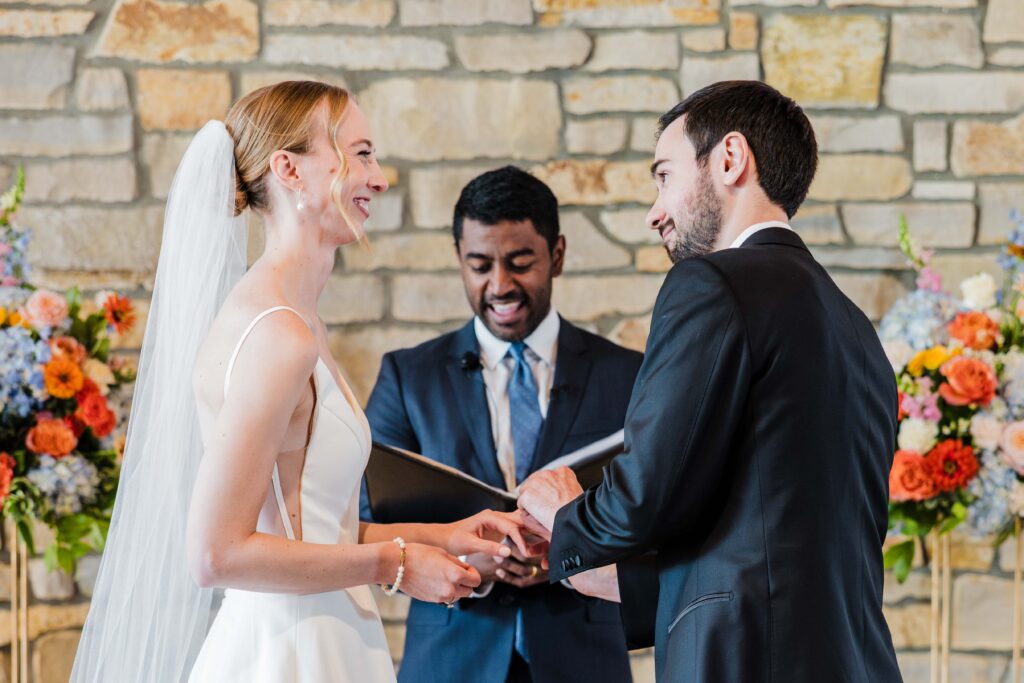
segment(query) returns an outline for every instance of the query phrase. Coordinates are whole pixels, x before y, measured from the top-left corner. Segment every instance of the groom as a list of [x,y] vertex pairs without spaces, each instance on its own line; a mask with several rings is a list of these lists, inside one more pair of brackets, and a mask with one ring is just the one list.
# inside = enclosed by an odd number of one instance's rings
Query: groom
[[[839,290],[788,223],[805,198],[816,168],[817,152],[812,127],[797,104],[761,82],[720,82],[698,91],[661,117],[653,173],[659,195],[647,218],[675,262],[657,298],[647,350],[626,418],[626,452],[609,465],[602,484],[583,493],[570,470],[536,473],[522,487],[519,503],[551,533],[551,581],[586,573],[573,581],[587,591],[589,570],[618,562],[618,582],[608,592],[621,599],[626,628],[652,628],[656,643],[656,669],[659,681],[773,683],[833,682],[887,683],[901,680],[882,608],[882,543],[887,527],[887,483],[896,437],[897,393],[893,375],[870,321]],[[656,574],[641,582],[636,556],[656,549]]]

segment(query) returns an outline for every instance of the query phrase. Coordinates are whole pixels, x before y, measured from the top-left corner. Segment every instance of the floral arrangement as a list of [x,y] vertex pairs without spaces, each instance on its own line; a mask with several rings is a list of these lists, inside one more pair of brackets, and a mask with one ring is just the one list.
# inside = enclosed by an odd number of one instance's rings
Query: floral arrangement
[[916,290],[896,303],[882,322],[880,334],[897,376],[899,395],[899,424],[898,441],[890,477],[889,527],[912,538],[892,546],[886,553],[886,564],[901,582],[909,573],[918,539],[935,530],[944,535],[965,521],[974,532],[997,534],[999,542],[1005,538],[1013,515],[1024,513],[1024,484],[1018,483],[1018,473],[1024,475],[1024,352],[1021,348],[1024,307],[1024,225],[1016,229],[1001,263],[1007,274],[1007,285],[1001,289],[989,274],[980,274],[962,281],[959,301],[943,291],[941,279],[928,265],[932,254],[915,249],[904,221],[900,224],[900,247],[918,272]]
[[129,360],[110,354],[111,334],[125,334],[133,325],[135,315],[130,300],[112,292],[102,292],[94,302],[83,302],[77,288],[62,294],[32,287],[27,281],[30,272],[25,255],[30,232],[16,227],[11,220],[24,192],[25,176],[19,168],[16,184],[0,199],[0,502],[4,516],[13,520],[31,555],[36,553],[32,522],[41,522],[53,529],[55,540],[43,554],[51,570],[58,566],[70,573],[80,556],[103,547],[118,480],[121,457],[112,437],[119,420],[110,402],[119,387],[134,380],[134,370]]

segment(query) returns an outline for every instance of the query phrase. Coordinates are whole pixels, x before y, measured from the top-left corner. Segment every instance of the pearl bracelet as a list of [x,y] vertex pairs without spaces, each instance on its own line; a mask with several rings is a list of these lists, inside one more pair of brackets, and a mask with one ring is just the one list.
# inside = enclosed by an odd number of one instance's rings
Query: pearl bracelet
[[404,575],[405,570],[406,550],[406,542],[400,537],[394,537],[393,542],[398,545],[401,551],[399,565],[396,578],[393,584],[389,587],[382,584],[383,594],[389,597],[395,595],[398,591]]

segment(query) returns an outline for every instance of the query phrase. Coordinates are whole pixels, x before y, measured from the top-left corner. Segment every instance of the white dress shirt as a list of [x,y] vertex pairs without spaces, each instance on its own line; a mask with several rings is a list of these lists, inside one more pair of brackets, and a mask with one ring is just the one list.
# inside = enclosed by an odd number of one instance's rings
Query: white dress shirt
[[780,228],[792,230],[792,227],[786,223],[781,221],[767,221],[752,225],[742,232],[730,246],[730,248],[735,248],[739,247],[747,241],[752,235],[761,230],[769,228]]

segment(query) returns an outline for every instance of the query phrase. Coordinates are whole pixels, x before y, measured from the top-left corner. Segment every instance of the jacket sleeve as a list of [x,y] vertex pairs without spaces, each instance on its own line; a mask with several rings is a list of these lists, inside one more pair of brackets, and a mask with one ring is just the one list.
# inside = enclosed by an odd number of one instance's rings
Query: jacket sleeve
[[668,273],[655,305],[647,350],[627,412],[625,427],[625,451],[607,466],[602,483],[562,508],[556,515],[549,555],[552,581],[592,568],[614,563],[659,547],[667,538],[681,539],[697,520],[707,522],[728,472],[731,440],[739,428],[749,386],[750,360],[745,327],[732,290],[717,268],[702,258],[681,261]]
[[640,556],[624,560],[618,563],[617,572],[620,597],[620,612],[628,650],[640,649],[654,646],[655,640],[657,607],[660,590],[656,553],[651,552]]
[[[420,445],[406,410],[398,365],[394,353],[388,353],[383,357],[380,372],[367,404],[365,412],[371,427],[373,441],[416,452],[420,452]],[[364,477],[361,484],[360,499],[360,519],[365,522],[373,522]]]

